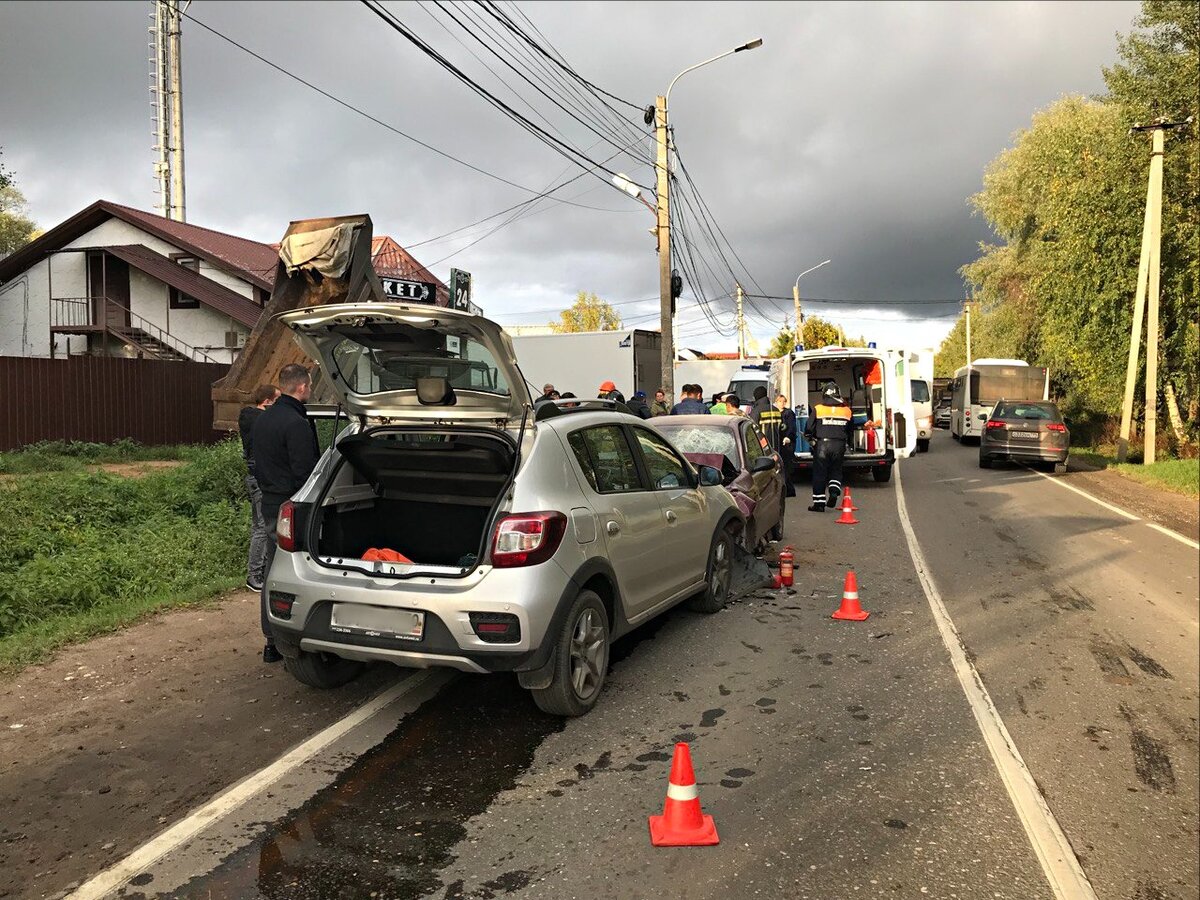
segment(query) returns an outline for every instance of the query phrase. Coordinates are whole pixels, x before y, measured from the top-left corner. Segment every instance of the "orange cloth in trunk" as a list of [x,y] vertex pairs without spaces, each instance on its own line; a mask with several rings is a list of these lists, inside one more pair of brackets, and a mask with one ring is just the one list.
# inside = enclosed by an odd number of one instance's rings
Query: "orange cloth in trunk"
[[378,549],[376,548],[369,548],[362,556],[362,560],[367,561],[396,562],[398,563],[411,564],[412,561],[397,551],[387,548]]
[[880,361],[876,360],[871,362],[871,366],[868,370],[864,379],[864,383],[876,385],[881,384],[882,376]]

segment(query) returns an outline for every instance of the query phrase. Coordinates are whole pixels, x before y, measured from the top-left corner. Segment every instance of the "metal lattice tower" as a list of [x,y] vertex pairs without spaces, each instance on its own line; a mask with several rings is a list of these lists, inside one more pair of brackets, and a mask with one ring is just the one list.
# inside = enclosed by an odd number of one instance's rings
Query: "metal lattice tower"
[[155,160],[153,169],[158,199],[156,207],[163,216],[179,221],[185,221],[183,130],[181,77],[181,13],[179,0],[150,0],[149,80],[152,132]]

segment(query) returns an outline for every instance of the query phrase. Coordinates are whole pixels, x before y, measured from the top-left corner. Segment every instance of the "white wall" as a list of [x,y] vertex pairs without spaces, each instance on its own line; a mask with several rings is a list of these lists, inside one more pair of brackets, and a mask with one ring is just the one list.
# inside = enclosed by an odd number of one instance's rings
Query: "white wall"
[[[25,273],[0,287],[0,355],[46,357],[51,355],[50,314],[50,289],[55,298],[82,298],[88,296],[86,254],[81,252],[54,253],[30,267]],[[193,347],[204,348],[207,355],[220,362],[232,362],[238,352],[224,349],[226,330],[235,330],[248,335],[249,329],[225,315],[205,306],[190,310],[169,310],[169,286],[131,267],[130,272],[130,311]],[[83,248],[130,244],[140,244],[167,256],[185,251],[120,220],[110,219],[68,244],[66,248]],[[252,300],[253,285],[219,270],[202,260],[199,273]],[[87,352],[86,336],[56,335],[54,351],[56,355]]]

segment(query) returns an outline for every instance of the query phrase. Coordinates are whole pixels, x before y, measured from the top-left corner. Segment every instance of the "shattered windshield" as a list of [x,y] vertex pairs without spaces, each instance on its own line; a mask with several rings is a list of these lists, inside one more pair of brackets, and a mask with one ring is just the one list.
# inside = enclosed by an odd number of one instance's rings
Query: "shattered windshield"
[[511,391],[488,347],[467,335],[453,335],[425,329],[389,329],[387,333],[371,334],[368,329],[347,329],[333,329],[344,336],[333,348],[332,357],[338,373],[350,391],[360,395],[392,391],[415,390],[418,377],[444,377],[456,391],[470,391],[508,396]]

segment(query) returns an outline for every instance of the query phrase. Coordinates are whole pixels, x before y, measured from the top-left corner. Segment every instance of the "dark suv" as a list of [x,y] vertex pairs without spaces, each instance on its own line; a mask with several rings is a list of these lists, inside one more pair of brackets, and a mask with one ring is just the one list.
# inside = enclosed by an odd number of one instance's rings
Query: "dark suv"
[[990,468],[992,461],[1002,459],[1046,465],[1054,471],[1065,472],[1068,458],[1070,441],[1069,431],[1056,404],[1048,401],[1010,401],[1000,400],[993,409],[980,440],[979,463],[980,468]]

